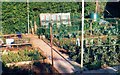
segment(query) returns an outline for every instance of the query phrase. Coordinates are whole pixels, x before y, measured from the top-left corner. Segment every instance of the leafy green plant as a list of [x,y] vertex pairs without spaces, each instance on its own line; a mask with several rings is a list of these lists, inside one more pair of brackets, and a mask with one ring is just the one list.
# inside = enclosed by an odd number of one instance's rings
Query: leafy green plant
[[37,34],[39,39],[40,39],[40,36],[45,34],[45,29],[43,27],[39,27],[37,30]]
[[[88,46],[89,47],[84,47],[84,66],[85,66],[89,69],[97,69],[102,68],[100,67],[104,64],[106,64],[110,66],[118,65],[119,63],[119,56],[120,58],[119,52],[120,54],[119,49],[120,49],[119,45],[116,45],[117,43],[116,39],[106,39],[106,42],[105,40],[103,44],[103,39],[99,38],[97,39],[93,39],[91,40],[93,41],[90,41],[91,39],[85,39],[88,40],[89,40],[88,43],[88,44],[92,43],[90,47]],[[73,40],[70,41],[70,39],[65,39],[67,40],[62,39],[64,40],[57,40],[56,42],[60,41],[58,42],[60,42],[60,46],[64,49],[68,51],[68,54],[71,59],[79,63],[80,63],[80,48],[77,48],[74,42],[72,42]],[[96,45],[95,40],[97,41],[98,45],[98,46]],[[93,44],[94,42],[94,46]],[[109,43],[110,42],[112,43]],[[113,45],[115,46],[112,46]]]
[[37,60],[44,59],[44,56],[41,55],[38,51],[39,50],[21,50],[17,53],[14,53],[9,51],[8,54],[9,55],[2,55],[3,64],[4,63],[10,63],[15,62],[26,61]]

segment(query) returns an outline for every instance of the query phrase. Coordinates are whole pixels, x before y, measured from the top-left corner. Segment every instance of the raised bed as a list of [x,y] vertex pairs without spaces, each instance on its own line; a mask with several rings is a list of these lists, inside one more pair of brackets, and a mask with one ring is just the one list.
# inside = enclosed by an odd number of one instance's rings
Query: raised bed
[[38,60],[45,59],[45,57],[41,55],[41,53],[37,50],[29,50],[23,49],[25,50],[20,50],[16,52],[6,51],[6,53],[4,52],[3,51],[2,58],[3,63],[10,63],[15,62],[28,61]]
[[[47,61],[46,57],[42,55],[38,49],[35,49],[31,47],[25,47],[20,49],[12,48],[10,52],[10,50],[7,50],[6,53],[2,54],[2,59],[3,65],[2,69],[3,67],[3,75],[5,74],[14,75],[19,74],[17,73],[21,74],[30,75],[30,74],[34,75],[43,73],[47,74],[48,73],[58,73],[56,69],[53,67],[47,62],[45,61]],[[4,51],[5,53],[5,50],[3,50]]]

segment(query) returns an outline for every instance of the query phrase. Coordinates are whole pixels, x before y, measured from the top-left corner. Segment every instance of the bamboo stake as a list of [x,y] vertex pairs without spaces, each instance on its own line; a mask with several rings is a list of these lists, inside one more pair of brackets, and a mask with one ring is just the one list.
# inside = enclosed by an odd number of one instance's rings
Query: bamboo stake
[[83,46],[84,44],[84,0],[82,0],[82,32],[81,45],[81,68],[83,68],[83,56],[84,50]]
[[52,31],[52,24],[51,20],[52,22],[52,17],[50,13],[50,38],[51,50],[51,56],[52,62],[52,66],[54,66],[53,59],[53,53],[52,44],[53,40]]
[[97,14],[98,10],[98,0],[96,0],[96,11],[95,11]]
[[29,0],[27,0],[27,8],[28,20],[28,35],[29,33]]

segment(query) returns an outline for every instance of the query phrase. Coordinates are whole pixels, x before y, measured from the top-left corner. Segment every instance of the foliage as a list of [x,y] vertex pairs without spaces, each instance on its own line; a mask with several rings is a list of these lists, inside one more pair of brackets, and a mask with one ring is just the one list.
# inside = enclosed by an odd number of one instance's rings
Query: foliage
[[[90,14],[91,12],[95,12],[96,10],[96,3],[94,2],[85,2],[85,16],[91,15]],[[104,10],[106,3],[107,2],[98,2],[98,4],[99,4],[97,8],[99,8],[97,10],[99,15],[102,17],[103,15]]]
[[39,27],[37,30],[37,34],[38,36],[46,34],[45,33],[45,29],[43,27]]
[[[105,45],[104,43],[104,47],[103,45],[98,45],[100,46],[95,45],[88,47],[84,46],[84,66],[85,66],[89,69],[97,69],[102,68],[100,67],[104,64],[106,64],[110,66],[119,65],[120,60],[119,62],[120,53],[119,50],[120,50],[119,45],[111,46],[113,45],[108,45],[107,47],[106,43],[107,45],[107,40]],[[80,54],[81,48],[76,46],[75,43],[71,43],[73,42],[69,40],[68,39],[66,43],[65,39],[63,43],[62,41],[59,46],[64,49],[68,51],[68,53],[67,53],[71,59],[78,62],[79,64],[80,62]],[[59,41],[61,41],[60,39]]]
[[21,50],[17,53],[11,52],[9,50],[8,54],[6,54],[2,55],[3,64],[4,63],[10,63],[15,62],[28,61],[35,60],[39,60],[45,58],[37,51],[39,50]]
[[[120,32],[116,30],[119,30],[119,24],[118,25],[116,24],[111,24],[112,19],[111,18],[110,24],[106,25],[101,25],[97,22],[92,23],[92,36],[94,37],[90,37],[89,30],[90,32],[90,26],[88,22],[89,21],[86,21],[85,28],[85,36],[86,36],[88,37],[85,37],[84,48],[84,66],[85,66],[89,69],[97,69],[102,68],[100,67],[104,64],[106,64],[110,66],[119,65],[119,61],[120,53],[119,51],[120,49],[119,45],[120,47],[119,33]],[[58,39],[54,40],[56,39],[52,40],[56,43],[57,46],[66,50],[67,50],[68,53],[67,53],[71,59],[78,62],[79,64],[80,62],[80,54],[81,48],[75,45],[77,44],[75,44],[76,38],[71,37],[71,38],[62,37],[59,41],[59,39],[57,40]],[[119,22],[119,20],[116,20],[115,22],[118,21]],[[64,34],[65,33],[61,34],[64,35]],[[67,35],[69,34],[67,33],[66,33]],[[114,19],[113,21],[114,23]],[[73,27],[72,25],[71,27]],[[66,29],[67,31],[67,28]],[[77,30],[76,31],[77,33]]]
[[18,32],[25,33],[27,29],[27,11],[26,7],[27,7],[26,3],[22,3],[21,1],[21,3],[15,2],[3,2],[2,5],[2,25],[3,29],[2,30],[4,34],[14,33]]
[[[120,30],[119,25],[115,24],[111,24],[111,22],[108,23],[110,24],[104,25],[99,24],[99,22],[93,22],[92,25],[92,29],[90,29],[90,22],[91,22],[89,18],[87,22],[87,20],[85,20],[85,23],[84,27],[85,33],[86,38],[88,36],[89,37],[91,31],[92,33],[92,35],[97,36],[105,35],[114,36],[118,35],[120,33],[119,30],[119,28]],[[76,37],[81,35],[81,30],[80,32],[81,29],[81,27],[80,29],[81,25],[75,25],[69,26],[61,24],[60,27],[57,27],[56,24],[53,24],[53,31],[54,37],[59,39],[66,38],[76,38]],[[120,19],[119,21],[117,18],[115,22],[112,23],[114,23],[118,21],[119,23]]]
[[[12,33],[16,33],[18,31],[22,33],[23,33],[27,32],[27,3],[25,2],[3,2],[2,5],[2,21],[3,33],[5,34]],[[71,20],[73,20],[72,25],[80,25],[80,23],[78,20],[76,23],[76,19],[80,19],[81,17],[81,8],[82,10],[81,3],[79,2],[58,2],[60,3],[56,2],[30,2],[29,5],[29,9],[30,21],[36,21],[38,26],[40,26],[39,15],[41,13],[66,13],[70,12],[71,14]],[[85,16],[90,15],[88,14],[92,11],[95,11],[95,3],[93,2],[89,3],[91,2],[86,2],[85,5]],[[102,8],[103,9],[105,5],[105,3],[100,3],[100,4]]]

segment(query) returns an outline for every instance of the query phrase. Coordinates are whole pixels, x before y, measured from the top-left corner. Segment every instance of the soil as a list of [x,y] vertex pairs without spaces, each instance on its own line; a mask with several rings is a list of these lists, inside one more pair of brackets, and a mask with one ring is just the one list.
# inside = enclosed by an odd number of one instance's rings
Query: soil
[[42,73],[46,74],[44,75],[51,73],[49,74],[57,73],[57,72],[50,64],[38,62],[34,62],[33,64],[29,65],[15,66],[9,67],[9,68],[4,66],[3,64],[3,71],[2,75],[14,75],[19,74],[22,75],[20,74],[31,75],[40,75]]

